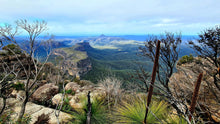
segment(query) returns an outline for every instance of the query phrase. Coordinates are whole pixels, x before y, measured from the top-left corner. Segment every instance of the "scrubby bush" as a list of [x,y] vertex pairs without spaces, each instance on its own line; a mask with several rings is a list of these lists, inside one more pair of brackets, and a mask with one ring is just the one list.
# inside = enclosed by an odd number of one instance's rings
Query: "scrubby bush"
[[[15,114],[15,112],[11,111],[7,112],[6,112],[0,116],[0,124],[18,124],[18,122],[14,121],[14,119],[12,117],[13,114]],[[31,120],[31,116],[27,114],[24,114],[24,115],[21,121],[21,124],[30,124]]]
[[11,123],[12,122],[11,115],[12,114],[14,113],[11,111],[3,113],[0,117],[0,124]]
[[10,55],[17,54],[21,54],[22,52],[21,48],[17,45],[13,44],[8,44],[8,45],[3,47],[2,49],[8,51],[9,56]]
[[24,90],[24,83],[18,82],[14,84],[11,86],[17,90]]
[[[70,90],[65,90],[65,94],[68,94],[75,95],[75,92],[71,90],[73,89],[68,89]],[[61,92],[62,93],[64,93],[63,89]]]
[[181,57],[177,63],[179,65],[187,63],[189,63],[193,62],[194,58],[191,53],[189,56],[187,55]]
[[107,98],[106,98],[108,102],[108,105],[112,104],[115,105],[120,101],[122,94],[122,81],[113,76],[109,76],[107,77],[102,80],[100,80],[98,85],[104,89],[107,93]]

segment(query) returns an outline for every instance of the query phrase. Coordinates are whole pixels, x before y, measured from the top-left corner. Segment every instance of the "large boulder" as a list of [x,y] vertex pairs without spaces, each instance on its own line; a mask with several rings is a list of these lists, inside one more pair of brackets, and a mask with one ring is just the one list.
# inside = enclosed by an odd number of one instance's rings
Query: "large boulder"
[[[62,101],[62,97],[64,95],[61,93],[57,94],[52,98],[52,104],[55,105],[56,105]],[[67,99],[71,99],[73,96],[70,94],[65,94],[64,99],[69,98]]]
[[80,89],[80,85],[76,84],[78,83],[72,82],[70,82],[66,84],[65,89],[66,90],[73,90],[71,91],[75,92]]
[[32,99],[35,101],[42,102],[47,101],[53,97],[54,95],[58,93],[59,89],[59,87],[52,83],[48,83],[50,84],[46,84],[40,87],[36,90],[32,96]]
[[[28,102],[26,105],[25,115],[29,115],[31,117],[31,121],[30,124],[32,124],[36,123],[37,119],[40,115],[44,114],[49,116],[49,123],[52,124],[57,124],[57,119],[55,115],[55,111],[57,110],[51,108],[45,107],[41,105],[33,104],[35,103]],[[4,111],[13,111],[16,113],[11,115],[11,119],[16,120],[17,120],[18,116],[19,111],[20,112],[22,101],[14,98],[8,98],[7,101],[7,106],[11,106],[10,107],[6,107],[6,110]],[[72,119],[72,115],[65,113],[61,111],[59,115],[59,122],[63,124],[70,122]],[[0,99],[1,104],[2,103],[2,99]],[[1,109],[1,105],[0,103],[0,107]]]
[[73,109],[78,109],[83,108],[85,101],[86,103],[87,97],[87,93],[85,92],[81,92],[77,94],[70,99],[69,104]]
[[16,90],[14,89],[11,94],[11,96],[17,98],[15,99],[22,100],[25,96],[25,91],[21,90]]
[[90,95],[92,103],[94,100],[101,100],[105,99],[105,98],[107,95],[106,91],[101,89],[96,89],[92,91]]
[[85,88],[87,90],[84,90],[80,92],[75,95],[70,99],[69,104],[73,109],[76,109],[83,108],[85,104],[87,101],[87,96],[89,91],[91,91],[90,95],[91,101],[92,103],[95,100],[103,100],[106,96],[107,95],[106,91],[105,91],[101,89],[92,87],[93,90],[90,90],[86,88],[89,88],[89,86]]

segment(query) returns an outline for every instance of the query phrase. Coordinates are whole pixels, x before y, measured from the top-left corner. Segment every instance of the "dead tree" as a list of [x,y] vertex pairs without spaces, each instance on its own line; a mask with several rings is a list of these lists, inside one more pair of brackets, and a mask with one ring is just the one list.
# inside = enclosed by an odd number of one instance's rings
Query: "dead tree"
[[[27,38],[26,41],[24,41],[27,45],[27,49],[23,51],[27,59],[27,65],[24,65],[16,54],[15,55],[25,74],[26,83],[24,84],[25,86],[24,91],[25,89],[25,94],[24,98],[22,102],[21,109],[19,113],[18,119],[18,123],[21,123],[21,120],[25,112],[25,108],[28,101],[30,97],[35,91],[37,87],[36,86],[38,82],[38,77],[40,76],[41,72],[51,53],[51,44],[52,40],[51,37],[50,37],[44,41],[47,44],[42,44],[39,42],[43,41],[39,39],[40,34],[41,34],[47,30],[47,23],[44,21],[36,21],[32,23],[30,23],[26,20],[18,20],[16,23],[16,32],[14,33],[12,33],[13,30],[11,26],[8,26],[4,28],[1,27],[1,33],[2,39],[6,40],[4,41],[9,41],[14,43],[17,44],[16,39],[14,39],[14,37],[17,32],[17,30],[21,30],[25,32],[27,34]],[[44,62],[41,62],[41,64],[38,60],[34,59],[36,58],[35,55],[36,45],[40,45],[39,44],[44,48],[46,48],[48,50]],[[47,45],[45,46],[42,45]]]
[[220,79],[218,75],[218,69],[220,66],[220,57],[219,59],[220,53],[220,27],[218,26],[217,26],[214,28],[208,29],[204,31],[200,34],[198,39],[195,41],[189,41],[189,44],[195,51],[199,56],[205,59],[215,66],[215,70],[212,71],[215,71],[211,74],[210,74],[214,79],[213,83],[214,83],[216,87],[220,92],[220,83],[219,85]]
[[176,109],[179,114],[184,114],[184,113],[178,106],[179,101],[175,99],[174,98],[169,87],[170,78],[172,75],[173,74],[176,63],[178,61],[179,53],[179,48],[182,41],[181,39],[181,35],[179,34],[176,35],[176,36],[172,33],[167,33],[166,31],[165,35],[157,36],[152,36],[145,42],[145,46],[143,47],[139,47],[140,51],[140,55],[148,58],[152,61],[150,62],[154,62],[154,58],[156,54],[156,44],[159,39],[161,42],[160,54],[159,63],[157,71],[157,79],[159,83],[157,86],[158,89],[159,87],[159,94],[167,98],[168,102]]
[[147,122],[147,118],[149,107],[151,100],[153,92],[154,84],[156,77],[156,73],[158,66],[159,57],[160,51],[160,41],[158,40],[156,48],[156,55],[155,56],[153,69],[151,79],[150,86],[147,99],[146,114],[145,112],[144,124],[148,123]]

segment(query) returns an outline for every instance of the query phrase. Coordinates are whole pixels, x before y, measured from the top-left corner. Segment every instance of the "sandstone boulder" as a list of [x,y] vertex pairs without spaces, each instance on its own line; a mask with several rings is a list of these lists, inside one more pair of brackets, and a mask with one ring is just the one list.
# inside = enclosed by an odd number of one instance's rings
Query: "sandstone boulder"
[[[62,100],[62,95],[64,94],[60,93],[58,94],[56,94],[52,99],[52,104],[55,105],[61,102]],[[65,94],[64,98],[69,98],[70,100],[73,96],[69,94]]]
[[25,91],[21,90],[16,90],[14,89],[11,94],[11,96],[15,97],[16,99],[21,100],[23,99],[25,95]]
[[81,92],[77,94],[70,99],[69,104],[73,109],[76,109],[83,108],[85,101],[86,103],[87,97],[87,93],[85,92]]
[[[34,124],[37,120],[38,117],[43,114],[47,115],[48,113],[49,117],[49,123],[52,124],[57,124],[57,119],[55,115],[55,109],[50,108],[39,105],[29,102],[28,102],[26,106],[25,114],[31,116],[31,120],[30,124]],[[18,114],[20,111],[21,107],[20,107],[22,102],[21,100],[17,100],[13,98],[9,98],[8,100],[7,98],[7,106],[11,106],[10,107],[6,107],[6,109],[5,111],[9,110],[9,109],[14,111],[15,113],[16,114],[12,114],[11,117],[13,120],[13,121],[17,120]],[[63,124],[63,123],[67,123],[71,121],[72,117],[71,115],[63,112],[60,112],[59,118],[59,122]],[[2,102],[2,99],[0,99],[1,104]],[[0,106],[1,108],[1,105]]]
[[50,84],[46,84],[40,87],[36,90],[32,96],[32,99],[35,101],[41,102],[46,101],[50,99],[56,94],[57,94],[59,90],[58,86],[54,85],[56,84],[51,83]]
[[79,88],[80,90],[80,85],[76,84],[78,83],[72,82],[70,82],[66,84],[65,89],[66,90],[73,90],[71,91],[76,92]]

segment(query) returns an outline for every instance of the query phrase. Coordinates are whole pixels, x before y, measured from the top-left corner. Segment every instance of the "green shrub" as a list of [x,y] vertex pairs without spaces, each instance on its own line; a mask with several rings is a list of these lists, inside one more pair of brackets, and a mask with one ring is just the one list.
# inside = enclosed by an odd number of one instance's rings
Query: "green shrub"
[[[146,110],[146,98],[132,98],[132,101],[134,102],[122,102],[122,104],[116,107],[113,113],[112,120],[115,120],[115,123],[119,123],[134,124],[132,123],[139,124],[143,124],[144,119]],[[166,102],[162,101],[158,102],[156,101],[152,101],[150,107],[147,119],[147,121],[149,124],[156,123],[160,123],[164,120],[165,120],[168,113],[167,106]]]
[[[72,110],[73,110],[71,106],[69,104],[69,100],[71,100],[67,97],[65,97],[63,103],[61,110],[62,111],[67,113],[72,114]],[[59,110],[61,106],[58,106],[58,110]]]
[[[27,114],[24,114],[24,115],[21,121],[22,124],[30,124],[31,120],[31,116]],[[16,122],[16,124],[17,124],[17,123]]]
[[[0,124],[17,124],[19,123],[15,121],[14,118],[11,117],[12,114],[16,114],[14,113],[16,112],[11,111],[3,113],[0,117]],[[27,114],[24,114],[24,115],[21,121],[22,124],[29,124],[31,121],[31,116]]]
[[[75,95],[75,92],[70,89],[69,90],[65,90],[65,94],[68,94]],[[60,92],[63,93],[63,90]]]
[[[9,44],[7,46],[5,46],[2,49],[8,51],[8,53],[9,55],[13,55],[15,53],[15,54],[21,54],[22,52],[21,48],[18,45],[15,45],[15,44]],[[14,51],[12,52],[12,51]],[[13,53],[13,52],[15,52]]]
[[71,89],[64,91],[68,94],[71,94],[72,92],[72,90]]
[[191,53],[189,56],[187,55],[181,57],[177,63],[179,65],[187,63],[189,63],[193,62],[194,58]]
[[12,122],[11,115],[12,114],[14,113],[11,111],[3,113],[0,117],[0,124],[3,124]]
[[20,82],[16,82],[18,83],[12,84],[12,87],[16,89],[17,90],[24,90],[24,84]]

